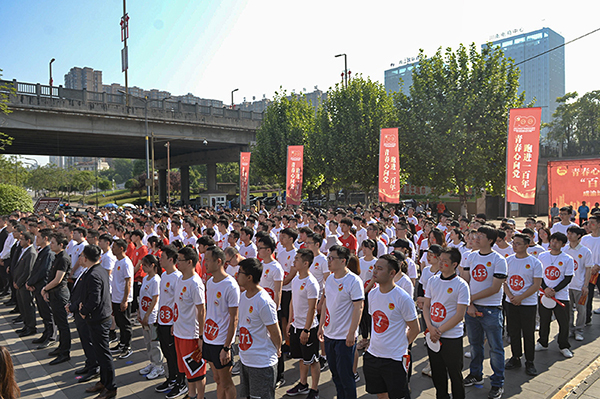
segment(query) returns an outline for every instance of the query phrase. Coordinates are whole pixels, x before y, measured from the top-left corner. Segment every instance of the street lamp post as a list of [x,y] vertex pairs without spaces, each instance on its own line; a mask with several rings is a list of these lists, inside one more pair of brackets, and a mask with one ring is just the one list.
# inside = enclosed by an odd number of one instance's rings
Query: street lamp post
[[337,57],[335,58],[343,56],[344,58],[344,80],[343,78],[346,88],[348,84],[348,76],[347,59],[347,55],[344,53],[334,56]]
[[238,88],[237,88],[231,91],[231,108],[234,109],[234,92],[238,91],[240,89]]
[[49,80],[50,92],[50,96],[52,96],[52,88],[53,84],[52,71],[52,64],[55,60],[55,58],[52,58],[49,63]]
[[167,208],[170,207],[170,142],[168,142],[164,145],[167,149]]

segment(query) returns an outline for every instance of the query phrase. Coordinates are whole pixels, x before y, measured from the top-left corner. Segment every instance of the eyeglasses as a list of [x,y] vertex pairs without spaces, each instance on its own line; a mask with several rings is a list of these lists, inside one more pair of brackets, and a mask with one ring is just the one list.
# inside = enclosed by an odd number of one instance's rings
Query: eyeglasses
[[258,250],[263,250],[268,249],[268,247],[257,247]]
[[238,271],[238,275],[241,274],[245,275],[249,275],[249,274],[244,272],[240,270]]
[[188,260],[184,259],[177,258],[177,262],[185,262]]
[[336,259],[341,259],[340,257],[336,257],[328,256],[327,259],[328,261],[332,261]]

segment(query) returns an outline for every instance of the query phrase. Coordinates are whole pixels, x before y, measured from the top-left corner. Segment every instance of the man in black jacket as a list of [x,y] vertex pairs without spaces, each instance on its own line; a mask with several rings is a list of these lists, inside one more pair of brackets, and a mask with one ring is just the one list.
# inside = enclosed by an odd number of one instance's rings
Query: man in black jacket
[[26,287],[26,283],[30,277],[37,257],[37,252],[33,245],[34,237],[30,232],[26,231],[21,234],[20,243],[22,250],[12,271],[13,279],[13,285],[17,292],[17,299],[24,325],[23,329],[18,333],[19,337],[24,337],[32,335],[36,333],[36,319],[32,293]]
[[40,317],[42,318],[44,325],[44,330],[41,337],[31,342],[41,345],[37,349],[43,349],[49,346],[53,339],[54,331],[54,327],[52,319],[52,311],[48,302],[45,301],[42,295],[42,288],[46,285],[49,272],[54,260],[54,253],[51,252],[49,244],[49,237],[52,232],[50,229],[42,229],[37,232],[36,241],[38,248],[38,255],[32,271],[31,275],[26,284],[26,288],[33,293],[38,309]]
[[81,317],[88,324],[91,340],[100,368],[100,381],[94,386],[85,390],[89,393],[100,392],[96,399],[106,399],[116,397],[117,389],[115,381],[115,372],[111,354],[109,348],[109,332],[112,322],[111,316],[112,310],[109,279],[108,275],[99,262],[102,250],[96,245],[89,245],[84,248],[80,257],[80,264],[87,269],[82,276],[83,295],[79,304],[75,304]]

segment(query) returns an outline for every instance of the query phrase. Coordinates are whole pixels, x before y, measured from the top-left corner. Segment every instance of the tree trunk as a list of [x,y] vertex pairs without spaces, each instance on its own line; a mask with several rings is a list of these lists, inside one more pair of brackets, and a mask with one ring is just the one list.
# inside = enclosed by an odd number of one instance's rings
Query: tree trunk
[[460,210],[461,216],[465,216],[466,217],[468,216],[467,207],[467,198],[466,194],[461,194],[460,196],[459,194],[460,201],[461,207],[460,205]]

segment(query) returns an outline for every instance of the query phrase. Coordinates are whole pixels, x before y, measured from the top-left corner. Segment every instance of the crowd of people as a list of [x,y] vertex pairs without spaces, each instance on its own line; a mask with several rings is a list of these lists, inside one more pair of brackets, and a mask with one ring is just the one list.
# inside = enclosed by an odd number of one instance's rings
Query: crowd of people
[[[50,366],[69,361],[72,342],[70,323],[74,322],[85,356],[85,365],[75,371],[81,383],[100,379],[85,390],[100,399],[116,397],[115,363],[132,355],[132,331],[141,328],[148,361],[138,372],[147,380],[165,379],[154,388],[168,397],[204,398],[207,365],[212,371],[218,398],[274,398],[275,390],[285,382],[285,358],[298,359],[300,380],[286,392],[288,396],[305,395],[309,399],[319,398],[319,373],[329,367],[338,399],[356,399],[357,366],[360,355],[367,392],[382,398],[410,398],[411,350],[415,338],[424,333],[429,361],[423,373],[431,377],[438,398],[465,398],[465,387],[483,384],[484,343],[487,339],[492,370],[489,399],[502,397],[506,370],[524,367],[527,375],[537,375],[534,353],[550,349],[549,334],[553,319],[559,324],[558,349],[565,358],[573,357],[569,340],[582,341],[593,314],[592,302],[600,268],[600,212],[592,211],[580,225],[571,222],[572,210],[562,207],[553,226],[531,217],[519,232],[514,220],[488,221],[484,214],[456,219],[441,211],[436,221],[425,210],[409,207],[403,212],[392,206],[357,207],[338,209],[225,210],[203,209],[90,210],[68,214],[34,214],[19,212],[0,217],[0,294],[8,297],[19,337],[38,335],[37,316],[43,321],[43,331],[32,342],[53,357]],[[510,340],[511,357],[505,362],[503,336]],[[470,358],[469,375],[462,375],[464,357]],[[463,353],[463,337],[468,337],[469,351]],[[231,376],[240,374],[240,384],[236,387]]]

